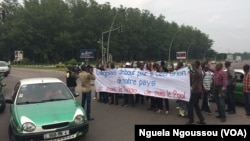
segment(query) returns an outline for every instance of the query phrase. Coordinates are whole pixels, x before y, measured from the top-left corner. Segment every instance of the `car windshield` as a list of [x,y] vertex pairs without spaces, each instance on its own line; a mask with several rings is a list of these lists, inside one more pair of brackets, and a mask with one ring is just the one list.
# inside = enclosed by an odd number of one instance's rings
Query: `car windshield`
[[244,75],[243,73],[239,72],[235,72],[236,82],[241,83],[242,83]]
[[0,62],[0,66],[3,67],[7,66],[7,64],[3,62]]
[[21,86],[16,99],[16,104],[27,104],[38,103],[54,101],[63,100],[72,99],[73,97],[71,93],[64,84],[60,83],[43,83],[41,84],[33,84],[25,85]]

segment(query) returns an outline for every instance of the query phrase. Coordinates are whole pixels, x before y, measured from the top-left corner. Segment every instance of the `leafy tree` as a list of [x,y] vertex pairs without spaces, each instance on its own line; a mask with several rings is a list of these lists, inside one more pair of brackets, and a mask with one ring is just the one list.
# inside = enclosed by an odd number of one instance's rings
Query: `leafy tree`
[[[174,22],[169,22],[162,14],[157,17],[147,10],[141,10],[137,8],[131,8],[122,6],[112,8],[109,2],[103,4],[99,4],[94,0],[87,2],[83,0],[24,0],[23,5],[19,4],[17,0],[4,0],[0,6],[6,10],[6,18],[0,25],[0,59],[9,60],[14,60],[14,50],[24,50],[24,57],[32,62],[41,63],[55,63],[68,61],[73,58],[78,61],[82,61],[79,57],[79,49],[88,48],[95,50],[95,61],[100,60],[102,53],[102,48],[100,43],[103,43],[103,47],[107,49],[108,39],[108,32],[115,15],[116,16],[109,42],[110,51],[114,61],[149,60],[166,60],[169,56],[171,60],[176,60],[176,51],[188,51],[188,59],[198,59],[203,60],[205,51],[210,50],[206,54],[207,57],[217,57],[221,58],[225,57],[210,49],[213,45],[213,40],[205,33],[189,25],[179,25]],[[123,27],[123,32],[118,34],[118,30],[113,30],[121,26]],[[249,57],[249,53],[244,53],[244,58]],[[102,32],[106,32],[103,37],[102,42]],[[170,56],[167,55],[170,50]]]

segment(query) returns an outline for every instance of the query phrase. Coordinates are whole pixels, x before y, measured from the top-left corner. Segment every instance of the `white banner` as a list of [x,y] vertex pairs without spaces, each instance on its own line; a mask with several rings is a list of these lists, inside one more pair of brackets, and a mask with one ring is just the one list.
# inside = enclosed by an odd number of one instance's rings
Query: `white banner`
[[178,99],[186,101],[189,101],[190,95],[190,78],[189,69],[186,67],[177,71],[168,73],[162,72],[150,72],[132,68],[121,68],[104,71],[98,69],[94,69],[94,74],[96,75],[95,86],[97,92],[121,93],[124,94],[142,94],[140,95],[159,97],[171,99]]

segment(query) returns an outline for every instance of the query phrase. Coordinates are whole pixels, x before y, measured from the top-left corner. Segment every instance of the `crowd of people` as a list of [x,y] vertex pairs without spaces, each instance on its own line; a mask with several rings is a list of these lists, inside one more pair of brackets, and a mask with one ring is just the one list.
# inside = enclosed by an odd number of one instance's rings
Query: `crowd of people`
[[[219,118],[221,122],[226,122],[226,114],[236,114],[236,107],[235,100],[233,92],[236,84],[234,69],[229,61],[225,61],[225,63],[217,63],[215,68],[210,67],[209,59],[208,58],[205,62],[195,61],[189,65],[185,65],[182,61],[179,61],[176,67],[172,65],[169,69],[163,60],[161,63],[157,63],[150,61],[137,61],[136,64],[130,63],[128,62],[116,67],[114,64],[107,66],[104,65],[96,66],[96,68],[103,71],[117,68],[117,67],[130,68],[136,67],[136,68],[144,71],[157,72],[170,72],[175,71],[184,67],[188,67],[190,74],[190,93],[191,91],[190,101],[176,100],[178,112],[179,116],[188,118],[187,124],[194,124],[194,109],[196,113],[199,120],[196,124],[206,124],[204,115],[204,111],[210,115],[212,114],[209,103],[209,97],[212,93],[215,100],[216,105],[218,114],[215,118]],[[149,106],[146,110],[152,110],[159,114],[163,112],[168,115],[170,110],[169,107],[169,99],[165,98],[161,98],[150,96],[146,96],[138,94],[133,95],[117,93],[99,92],[93,91],[94,95],[93,99],[103,103],[113,105],[111,104],[118,105],[120,101],[122,106],[127,106],[131,103],[132,107],[139,103],[143,104],[146,102],[150,102]],[[76,85],[74,81],[75,81],[79,78],[81,83],[82,91],[82,105],[86,111],[88,120],[93,120],[90,115],[91,109],[91,88],[94,84],[95,78],[96,77],[93,73],[93,67],[89,66],[82,66],[82,71],[78,74],[72,73],[73,78],[69,77],[71,76],[70,72],[74,72],[71,67],[68,69],[66,82],[72,93],[75,93],[75,89]],[[244,94],[245,104],[246,117],[250,117],[250,80],[249,65],[242,66],[245,73],[243,81],[243,90]],[[226,67],[224,71],[223,65]]]

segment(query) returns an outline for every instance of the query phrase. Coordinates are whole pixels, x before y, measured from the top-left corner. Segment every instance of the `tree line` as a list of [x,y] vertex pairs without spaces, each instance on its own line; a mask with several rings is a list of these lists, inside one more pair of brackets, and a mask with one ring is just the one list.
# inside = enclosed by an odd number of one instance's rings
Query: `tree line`
[[[102,48],[100,43],[102,42],[104,48],[107,48],[109,41],[109,51],[114,61],[147,60],[166,60],[170,57],[171,61],[176,59],[176,52],[181,51],[186,51],[189,59],[203,59],[204,56],[212,58],[218,56],[215,50],[211,49],[214,41],[205,33],[196,28],[189,25],[179,25],[174,22],[169,22],[163,15],[155,16],[147,10],[141,10],[137,8],[131,8],[122,6],[118,7],[111,7],[110,3],[99,4],[94,0],[90,0],[87,2],[83,0],[24,0],[22,4],[18,3],[18,0],[3,0],[0,4],[5,13],[4,20],[2,15],[0,27],[0,59],[9,60],[14,61],[14,51],[19,50],[23,51],[23,55],[26,61],[37,63],[54,63],[66,61],[73,58],[81,62],[79,55],[79,49],[93,49],[95,56],[94,60],[100,60],[102,57]],[[101,34],[109,30],[113,21],[113,29],[121,27],[123,29],[111,31],[110,39],[107,34]],[[227,54],[219,54],[219,58],[223,58]]]

